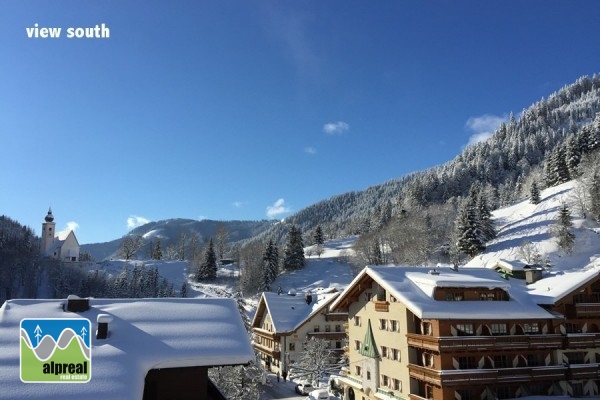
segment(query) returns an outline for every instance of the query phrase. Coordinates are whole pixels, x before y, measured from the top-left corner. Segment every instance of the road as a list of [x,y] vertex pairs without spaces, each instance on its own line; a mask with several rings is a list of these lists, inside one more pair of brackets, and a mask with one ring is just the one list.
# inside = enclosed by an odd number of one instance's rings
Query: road
[[290,381],[284,382],[282,378],[278,383],[275,375],[269,375],[270,384],[268,383],[262,387],[264,391],[260,396],[260,400],[280,399],[295,400],[304,400],[308,397],[306,395],[300,396],[295,393],[294,389],[295,383]]

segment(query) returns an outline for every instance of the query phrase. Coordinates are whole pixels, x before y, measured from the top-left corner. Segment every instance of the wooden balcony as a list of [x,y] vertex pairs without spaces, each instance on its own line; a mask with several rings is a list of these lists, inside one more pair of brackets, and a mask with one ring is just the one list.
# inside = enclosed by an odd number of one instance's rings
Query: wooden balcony
[[567,334],[565,338],[565,344],[566,348],[571,349],[591,348],[595,348],[600,347],[600,333],[579,333],[575,334]]
[[575,306],[575,313],[576,317],[600,317],[600,304],[596,303],[576,303]]
[[595,380],[600,378],[600,366],[597,362],[592,364],[573,364],[569,366],[568,375],[568,379],[573,380]]
[[274,348],[269,347],[265,345],[257,343],[258,342],[252,342],[252,346],[257,350],[263,353],[267,354],[276,359],[280,358],[281,353],[279,345],[278,345]]
[[389,302],[385,301],[374,300],[374,307],[376,312],[388,312],[389,310]]
[[555,366],[491,369],[448,370],[441,371],[411,364],[409,364],[409,371],[410,377],[421,381],[438,386],[459,386],[500,384],[510,382],[531,382],[564,380],[567,375],[568,367],[563,365]]
[[329,322],[330,321],[347,321],[348,317],[348,313],[342,312],[339,312],[335,313],[326,313],[325,316],[325,320]]
[[278,341],[279,339],[278,335],[274,332],[272,332],[259,328],[254,328],[252,329],[253,333],[262,337]]
[[448,337],[436,337],[409,333],[407,336],[409,346],[424,349],[441,353],[450,353],[458,351],[475,351],[508,350],[545,349],[560,349],[563,345],[563,336],[559,334],[543,335],[517,335],[495,336],[470,336]]

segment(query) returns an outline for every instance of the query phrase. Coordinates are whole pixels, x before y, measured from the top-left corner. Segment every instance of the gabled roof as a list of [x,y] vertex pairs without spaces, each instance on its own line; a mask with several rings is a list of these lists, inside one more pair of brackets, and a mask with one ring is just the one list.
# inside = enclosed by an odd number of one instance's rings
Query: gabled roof
[[[545,318],[557,318],[536,304],[531,296],[526,295],[521,285],[511,285],[512,280],[505,280],[494,270],[483,268],[461,268],[456,271],[449,268],[440,268],[431,273],[431,268],[388,265],[390,266],[366,266],[350,284],[343,294],[337,298],[331,306],[334,311],[345,307],[360,293],[371,286],[373,280],[387,291],[419,318],[432,319],[469,319],[504,318],[520,319]],[[510,300],[506,301],[488,301],[483,304],[477,301],[436,301],[433,297],[435,287],[475,288],[479,287],[492,288],[500,288],[509,292]]]
[[[8,300],[0,309],[0,378],[3,393],[13,399],[46,399],[50,398],[71,399],[142,399],[145,377],[149,369],[200,366],[213,366],[246,364],[256,359],[236,304],[233,299],[213,298],[201,298],[185,299],[164,298],[159,299],[90,299],[90,310],[78,313],[64,312],[61,307],[65,300]],[[20,323],[23,318],[88,318],[92,324],[92,332],[96,331],[98,314],[108,314],[113,317],[108,327],[109,337],[103,340],[92,337],[91,381],[80,384],[42,384],[22,383],[20,379]]]
[[283,334],[296,331],[299,327],[312,317],[330,304],[340,293],[329,290],[312,292],[312,300],[310,304],[307,303],[303,294],[293,296],[284,294],[279,295],[272,292],[263,292],[260,299],[252,324],[253,327],[258,327],[261,319],[267,313],[271,316],[274,332],[278,334]]

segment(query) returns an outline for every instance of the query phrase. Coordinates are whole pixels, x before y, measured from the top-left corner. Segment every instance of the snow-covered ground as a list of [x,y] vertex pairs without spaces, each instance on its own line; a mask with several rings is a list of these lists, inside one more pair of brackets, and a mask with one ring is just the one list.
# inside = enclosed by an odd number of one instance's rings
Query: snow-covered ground
[[[523,262],[519,251],[525,241],[529,241],[535,246],[542,257],[550,260],[552,266],[547,274],[565,273],[571,271],[579,271],[584,268],[600,265],[598,258],[600,254],[600,229],[597,223],[583,218],[577,204],[577,181],[573,181],[544,190],[541,194],[541,202],[536,205],[530,203],[528,198],[507,207],[496,210],[492,213],[498,235],[495,239],[487,243],[487,248],[484,254],[475,257],[464,266],[481,266],[493,268],[500,259],[510,262]],[[576,236],[574,248],[571,254],[566,254],[557,246],[555,238],[551,236],[550,229],[557,219],[558,213],[563,204],[567,205],[571,212],[573,227],[572,231]]]

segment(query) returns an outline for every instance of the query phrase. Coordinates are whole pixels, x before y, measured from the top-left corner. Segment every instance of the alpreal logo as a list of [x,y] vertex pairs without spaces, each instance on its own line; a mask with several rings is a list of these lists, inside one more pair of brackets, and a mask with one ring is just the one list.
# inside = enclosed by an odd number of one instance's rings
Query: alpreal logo
[[78,383],[88,382],[91,378],[91,342],[90,337],[91,323],[88,319],[80,318],[71,319],[53,318],[45,319],[22,319],[20,326],[20,377],[23,382],[41,382]]

